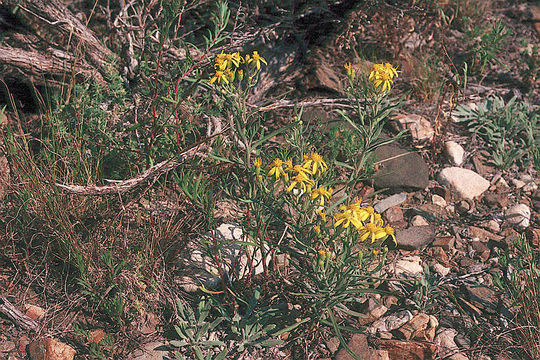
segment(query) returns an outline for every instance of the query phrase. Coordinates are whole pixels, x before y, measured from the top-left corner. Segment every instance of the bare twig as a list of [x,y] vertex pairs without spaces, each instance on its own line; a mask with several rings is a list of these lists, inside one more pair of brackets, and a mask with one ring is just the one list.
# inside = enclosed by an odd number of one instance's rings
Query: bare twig
[[38,328],[38,324],[27,316],[19,311],[19,310],[4,297],[0,295],[0,313],[4,314],[6,317],[18,326],[27,330],[31,330],[36,331]]

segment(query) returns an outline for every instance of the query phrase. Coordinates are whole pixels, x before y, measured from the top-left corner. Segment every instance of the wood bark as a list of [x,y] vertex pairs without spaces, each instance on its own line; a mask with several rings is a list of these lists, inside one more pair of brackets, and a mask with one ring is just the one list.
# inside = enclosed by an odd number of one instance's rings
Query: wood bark
[[109,71],[109,61],[113,56],[112,51],[105,46],[86,25],[81,22],[68,8],[57,0],[4,0],[7,4],[21,9],[24,15],[34,20],[30,25],[34,25],[36,32],[50,31],[53,34],[58,34],[63,43],[57,45],[67,51],[75,53],[80,45],[80,53],[84,55],[89,64],[93,65],[104,77]]
[[18,326],[27,330],[31,330],[36,331],[38,328],[38,324],[27,316],[19,311],[19,310],[4,297],[0,295],[0,313],[6,316],[10,320]]

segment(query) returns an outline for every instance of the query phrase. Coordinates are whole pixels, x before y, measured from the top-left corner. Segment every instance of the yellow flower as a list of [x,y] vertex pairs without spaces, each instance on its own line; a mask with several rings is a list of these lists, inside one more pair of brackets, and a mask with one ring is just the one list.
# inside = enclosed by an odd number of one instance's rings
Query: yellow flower
[[253,165],[254,165],[256,169],[260,169],[260,168],[262,165],[262,158],[260,157],[256,157],[258,158],[253,159]]
[[331,188],[327,189],[323,187],[318,187],[320,188],[313,189],[311,193],[311,200],[316,200],[314,199],[320,198],[320,206],[324,206],[325,200],[329,200],[333,191],[333,189]]
[[316,213],[319,217],[320,215],[321,220],[325,222],[326,220],[326,211],[324,210],[317,210]]
[[304,160],[303,167],[315,175],[317,172],[321,173],[327,169],[327,165],[324,161],[321,155],[315,152],[313,152],[309,155],[304,155]]
[[212,84],[213,83],[217,80],[217,81],[219,84],[223,83],[228,84],[229,82],[226,75],[224,71],[219,70],[218,69],[212,78],[211,78],[209,82]]
[[238,69],[237,73],[239,81],[242,81],[243,79],[243,71],[242,69]]
[[387,234],[384,229],[372,223],[367,223],[366,225],[360,228],[359,227],[360,237],[360,241],[364,241],[369,237],[371,237],[372,241],[372,243],[379,239],[386,238]]
[[346,206],[340,206],[340,210],[344,211],[342,212],[344,213],[337,214],[334,216],[335,222],[334,227],[343,226],[344,228],[348,228],[351,223],[357,228],[363,227],[361,222],[357,217],[354,211],[350,209]]
[[354,79],[355,75],[355,69],[353,69],[351,64],[352,63],[348,62],[344,65],[345,70],[346,68],[347,75],[349,78]]
[[314,186],[314,181],[308,177],[305,173],[301,172],[300,172],[292,178],[291,183],[287,189],[287,192],[289,192],[297,186],[302,189],[303,192],[308,192],[310,191],[312,186]]
[[372,82],[375,88],[383,92],[389,91],[394,82],[394,77],[398,77],[398,70],[388,63],[383,64],[374,64],[371,70],[368,80]]
[[227,68],[224,72],[224,73],[227,78],[229,82],[233,82],[235,78],[235,70],[230,69],[232,68]]
[[396,246],[397,246],[397,241],[395,235],[394,229],[389,225],[388,225],[383,229],[387,235],[388,236],[392,237],[393,240]]
[[363,222],[364,222],[369,219],[370,224],[371,223],[375,223],[377,216],[375,215],[379,215],[379,219],[380,219],[380,215],[375,213],[375,211],[373,207],[369,206],[370,207],[362,207],[357,210],[357,214],[359,219]]
[[226,54],[222,52],[216,56],[215,61],[216,64],[218,69],[222,70],[222,71],[226,69],[228,64],[227,59],[227,54]]
[[285,171],[291,172],[289,171],[292,171],[294,169],[292,159],[288,158],[290,159],[285,160],[284,162],[285,168],[286,166]]
[[321,250],[318,250],[319,255],[323,258],[326,257],[326,253],[328,253],[323,249],[319,249]]
[[268,173],[269,176],[275,176],[276,180],[278,180],[279,179],[281,175],[285,175],[285,174],[282,167],[283,163],[284,162],[280,159],[276,159],[272,162],[270,171]]
[[237,67],[239,67],[240,63],[243,63],[244,61],[243,57],[241,56],[240,56],[239,52],[238,52],[231,54],[230,58],[232,63],[233,64]]
[[319,234],[321,233],[321,229],[320,225],[314,225],[314,227],[313,228],[316,233]]
[[246,57],[246,60],[248,64],[252,63],[253,62],[258,71],[259,69],[260,71],[261,63],[261,62],[267,65],[267,63],[265,59],[261,57],[258,53],[258,51],[253,51],[253,53],[251,57],[250,58],[248,54]]

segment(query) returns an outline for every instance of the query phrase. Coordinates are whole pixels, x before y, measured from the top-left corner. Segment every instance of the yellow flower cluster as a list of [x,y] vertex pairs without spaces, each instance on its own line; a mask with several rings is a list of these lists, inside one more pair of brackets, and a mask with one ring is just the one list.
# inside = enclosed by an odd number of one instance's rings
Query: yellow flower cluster
[[270,165],[268,176],[273,177],[278,181],[281,177],[288,184],[287,193],[296,188],[300,189],[305,193],[310,193],[311,200],[317,200],[321,206],[324,206],[325,201],[329,199],[333,191],[331,188],[319,187],[315,188],[315,182],[310,176],[318,175],[327,170],[327,165],[320,154],[314,152],[304,155],[303,164],[293,165],[292,159],[283,160],[278,158],[274,159]]
[[383,92],[389,91],[394,82],[394,78],[398,76],[399,71],[390,64],[386,63],[384,64],[374,64],[370,72],[368,80],[373,83],[374,87],[379,90]]
[[343,205],[339,208],[341,212],[334,216],[335,222],[334,227],[342,226],[344,228],[348,228],[351,224],[356,228],[359,233],[359,240],[364,241],[370,237],[372,243],[378,240],[385,240],[389,235],[397,246],[397,242],[394,233],[394,229],[388,225],[383,227],[383,221],[380,214],[376,213],[373,207],[370,206],[366,207],[361,206],[361,199],[359,199],[347,206]]
[[258,71],[261,67],[261,63],[267,64],[266,60],[259,55],[257,51],[253,51],[251,55],[248,54],[243,57],[237,52],[233,53],[225,53],[223,52],[217,55],[215,59],[215,63],[214,67],[216,71],[214,75],[209,82],[213,83],[217,81],[218,84],[228,84],[237,78],[241,81],[244,76],[244,70],[240,66],[245,63],[253,67]]

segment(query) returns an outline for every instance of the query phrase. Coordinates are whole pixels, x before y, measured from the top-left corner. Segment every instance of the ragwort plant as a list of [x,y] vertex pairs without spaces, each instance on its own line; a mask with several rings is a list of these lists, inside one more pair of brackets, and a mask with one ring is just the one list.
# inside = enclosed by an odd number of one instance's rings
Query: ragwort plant
[[[245,237],[244,246],[255,246],[261,255],[265,273],[270,271],[266,266],[266,258],[278,252],[287,254],[295,271],[294,277],[299,289],[304,291],[291,294],[307,304],[306,317],[286,329],[290,331],[304,324],[323,323],[333,328],[344,346],[348,349],[336,319],[337,315],[356,315],[353,309],[358,301],[356,294],[377,292],[374,285],[382,279],[376,277],[384,264],[387,248],[383,245],[388,237],[396,241],[393,228],[384,224],[381,215],[354,193],[356,183],[368,178],[363,172],[367,169],[376,148],[394,140],[381,140],[380,136],[385,122],[399,104],[393,105],[388,96],[398,72],[391,64],[375,64],[368,76],[357,75],[349,63],[345,66],[350,85],[350,97],[356,111],[354,116],[341,112],[344,122],[353,128],[360,144],[352,162],[328,164],[312,145],[307,125],[303,123],[301,108],[291,124],[268,135],[264,134],[261,124],[261,115],[247,104],[247,93],[255,84],[262,65],[267,63],[257,52],[244,57],[237,53],[222,53],[215,58],[215,73],[209,82],[217,86],[216,92],[222,96],[225,112],[231,131],[231,141],[213,158],[235,165],[223,184],[224,192],[233,199],[245,205],[246,215],[242,221]],[[287,131],[287,142],[276,153],[268,152],[264,146],[267,139]],[[348,176],[344,181],[338,178],[338,168]],[[278,234],[272,229],[282,229]],[[234,287],[230,281],[227,286]]]

